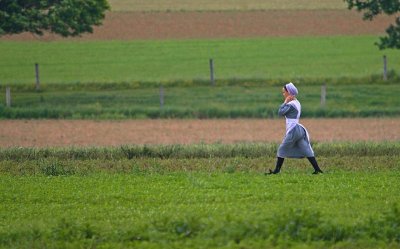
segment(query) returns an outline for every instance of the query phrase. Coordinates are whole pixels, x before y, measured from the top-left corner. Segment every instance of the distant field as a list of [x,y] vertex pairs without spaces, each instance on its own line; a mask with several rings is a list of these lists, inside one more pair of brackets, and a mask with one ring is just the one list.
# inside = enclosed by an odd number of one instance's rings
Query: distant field
[[400,51],[391,50],[379,51],[374,44],[378,38],[373,36],[336,36],[331,37],[261,38],[246,39],[141,41],[58,42],[41,43],[37,42],[0,42],[0,52],[2,59],[0,63],[0,84],[9,84],[33,83],[35,80],[34,63],[39,62],[41,82],[46,84],[79,83],[91,83],[145,81],[161,82],[203,80],[209,79],[209,59],[214,58],[215,76],[216,80],[239,79],[257,80],[280,79],[296,81],[297,79],[312,78],[326,78],[337,79],[343,77],[359,78],[383,74],[382,57],[385,53],[388,57],[388,69],[400,69]]
[[[0,117],[13,119],[48,118],[85,119],[118,119],[169,118],[272,118],[277,117],[277,109],[282,102],[281,88],[286,81],[282,81],[275,85],[253,86],[246,86],[246,82],[241,83],[245,86],[227,86],[213,87],[206,83],[202,86],[175,87],[164,87],[164,106],[160,108],[160,89],[156,87],[146,87],[129,89],[113,90],[112,87],[102,90],[92,90],[83,88],[79,90],[69,90],[60,88],[60,90],[46,90],[42,92],[15,90],[12,95],[12,108],[5,108],[5,94],[0,94]],[[365,84],[359,83],[327,84],[327,101],[325,107],[320,106],[321,84],[309,84],[295,81],[300,91],[299,98],[302,104],[302,117],[387,117],[400,116],[400,99],[398,95],[398,84]]]
[[245,0],[247,1],[239,0],[195,0],[191,1],[185,0],[168,0],[164,1],[160,0],[109,0],[113,11],[213,11],[236,10],[242,11],[253,10],[283,10],[314,9],[345,9],[347,5],[344,1],[338,0],[270,0],[266,1],[258,0]]
[[46,34],[41,38],[28,33],[17,35],[0,37],[0,40],[17,41],[57,41],[130,40],[160,40],[183,39],[215,39],[265,37],[297,37],[349,35],[353,36],[360,35],[382,35],[390,23],[394,22],[393,17],[385,15],[380,16],[371,21],[362,21],[362,14],[355,11],[343,10],[267,10],[261,11],[181,12],[111,12],[107,14],[102,26],[94,28],[93,34],[86,34],[78,38],[62,38],[55,35]]

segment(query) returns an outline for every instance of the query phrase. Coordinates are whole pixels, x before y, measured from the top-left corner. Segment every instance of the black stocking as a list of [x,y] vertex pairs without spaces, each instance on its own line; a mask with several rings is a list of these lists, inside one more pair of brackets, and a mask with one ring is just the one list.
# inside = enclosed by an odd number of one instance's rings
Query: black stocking
[[277,157],[276,166],[274,170],[275,171],[270,170],[269,174],[277,174],[279,173],[284,161],[284,159],[285,158]]
[[316,160],[315,157],[307,157],[309,161],[312,165],[314,169],[315,170],[313,174],[323,173],[321,169],[320,169]]

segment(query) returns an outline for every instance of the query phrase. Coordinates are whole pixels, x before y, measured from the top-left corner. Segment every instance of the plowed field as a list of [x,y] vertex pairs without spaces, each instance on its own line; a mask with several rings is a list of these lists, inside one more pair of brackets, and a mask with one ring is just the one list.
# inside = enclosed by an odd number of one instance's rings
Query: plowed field
[[[16,146],[29,147],[34,146],[39,147],[62,146],[114,146],[130,144],[178,144],[205,143],[266,142],[280,142],[285,132],[285,119],[265,120],[237,119],[239,120],[139,120],[117,121],[47,120],[6,120],[0,121],[0,147],[11,147]],[[400,119],[302,119],[301,121],[309,131],[311,140],[323,142],[332,141],[392,141],[400,139]]]
[[[373,21],[363,21],[360,13],[347,10],[268,10],[266,11],[234,11],[212,12],[111,12],[107,14],[104,25],[96,28],[93,34],[84,35],[80,38],[71,38],[63,40],[126,40],[169,39],[236,38],[265,37],[294,36],[319,36],[342,35],[370,35],[383,34],[388,25],[394,21],[394,17],[380,16]],[[63,39],[55,35],[47,35],[40,37],[25,33],[18,35],[1,37],[1,40],[42,40],[46,41]]]

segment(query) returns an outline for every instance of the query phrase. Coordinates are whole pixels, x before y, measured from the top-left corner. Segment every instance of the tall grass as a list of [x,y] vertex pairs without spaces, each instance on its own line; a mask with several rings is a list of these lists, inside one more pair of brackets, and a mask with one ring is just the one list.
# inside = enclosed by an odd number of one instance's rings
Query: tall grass
[[387,54],[389,69],[397,70],[400,66],[400,52],[395,50],[379,51],[374,44],[378,38],[371,36],[337,36],[333,37],[296,37],[206,40],[132,41],[57,42],[0,42],[0,84],[7,84],[35,83],[34,63],[39,63],[41,82],[45,84],[130,82],[137,81],[167,82],[181,80],[185,81],[209,79],[209,59],[214,58],[216,79],[285,79],[285,81],[294,81],[305,78],[326,78],[335,79],[343,77],[358,78],[367,77],[371,75],[381,75],[383,70],[382,55]]
[[[222,158],[243,157],[248,158],[271,157],[275,157],[277,149],[277,144],[263,143],[244,143],[240,144],[204,144],[182,145],[128,145],[117,147],[101,147],[39,148],[0,148],[0,160],[12,160],[16,161],[33,160],[37,160],[49,158],[64,160],[94,160],[96,159],[113,160],[143,158],[159,158],[163,159],[174,158]],[[313,147],[318,156],[326,157],[339,156],[394,156],[399,155],[400,149],[400,142],[361,142],[357,143],[341,142],[333,143],[315,143]]]

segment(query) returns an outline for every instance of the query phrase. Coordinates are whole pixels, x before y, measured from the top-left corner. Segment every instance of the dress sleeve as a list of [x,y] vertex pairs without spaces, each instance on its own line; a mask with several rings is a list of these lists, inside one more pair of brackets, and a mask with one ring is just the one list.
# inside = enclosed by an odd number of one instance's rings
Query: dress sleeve
[[283,103],[280,107],[278,111],[278,115],[280,116],[284,116],[288,113],[291,108],[291,105],[284,103]]

